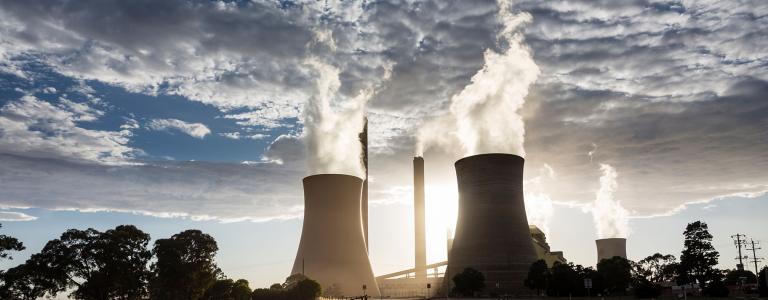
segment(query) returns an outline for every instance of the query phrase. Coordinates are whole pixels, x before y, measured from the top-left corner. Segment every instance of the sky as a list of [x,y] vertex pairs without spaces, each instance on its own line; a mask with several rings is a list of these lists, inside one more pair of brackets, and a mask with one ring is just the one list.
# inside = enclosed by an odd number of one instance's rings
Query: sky
[[[252,286],[264,287],[288,277],[300,236],[303,207],[301,177],[326,171],[359,174],[354,147],[348,147],[364,111],[369,120],[370,256],[376,275],[401,270],[413,265],[411,161],[416,153],[426,157],[428,262],[445,260],[445,235],[455,221],[457,196],[453,161],[468,154],[502,150],[525,156],[525,190],[528,219],[547,233],[550,244],[576,264],[595,265],[595,237],[627,236],[630,259],[639,259],[657,252],[679,255],[685,224],[700,219],[710,224],[722,268],[734,268],[736,251],[729,236],[740,232],[768,244],[768,155],[768,3],[760,0],[724,1],[170,1],[0,1],[0,211],[1,233],[17,237],[28,247],[0,267],[14,266],[69,228],[106,228],[133,223],[157,240],[193,227],[212,235],[221,247],[216,259],[227,277],[248,279]],[[475,132],[475,140],[450,141],[460,133]]]

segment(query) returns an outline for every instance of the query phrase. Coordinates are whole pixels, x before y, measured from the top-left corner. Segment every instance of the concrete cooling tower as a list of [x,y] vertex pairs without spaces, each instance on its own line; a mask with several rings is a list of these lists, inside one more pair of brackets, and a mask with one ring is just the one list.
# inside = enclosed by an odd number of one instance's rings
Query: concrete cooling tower
[[615,256],[618,256],[626,259],[626,238],[607,238],[605,239],[600,239],[596,240],[597,251],[598,263],[604,259],[609,259]]
[[354,176],[335,174],[320,174],[303,178],[305,205],[303,225],[300,243],[291,274],[302,273],[306,276],[320,283],[324,291],[333,292],[333,296],[360,296],[364,294],[363,288],[365,284],[367,295],[378,297],[380,293],[373,275],[366,248],[365,238],[363,232],[361,212],[361,192],[363,180]]
[[468,268],[473,268],[484,274],[486,280],[484,293],[513,294],[519,291],[525,291],[524,282],[531,264],[538,259],[532,244],[524,205],[523,186],[523,174],[524,158],[509,154],[481,154],[460,159],[455,164],[459,195],[458,216],[454,240],[449,255],[444,287],[448,293],[453,285],[452,277]]

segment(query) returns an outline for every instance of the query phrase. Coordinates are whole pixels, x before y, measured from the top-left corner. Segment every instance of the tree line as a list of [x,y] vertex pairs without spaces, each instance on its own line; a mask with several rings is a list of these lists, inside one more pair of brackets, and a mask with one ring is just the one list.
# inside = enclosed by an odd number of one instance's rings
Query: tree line
[[[604,296],[633,294],[640,298],[655,298],[661,295],[665,287],[672,284],[689,287],[689,291],[700,290],[703,295],[714,297],[726,297],[730,293],[728,287],[743,283],[752,284],[759,282],[757,276],[749,270],[717,270],[719,254],[712,245],[712,236],[709,232],[707,223],[699,221],[687,224],[684,234],[684,246],[679,262],[675,256],[657,253],[635,262],[618,256],[600,261],[596,269],[579,265],[556,263],[550,269],[543,259],[533,263],[525,282],[526,286],[540,295],[556,296],[586,296],[590,293]],[[768,289],[764,278],[768,272],[768,267],[764,267],[760,275],[759,293],[763,296],[768,296]],[[591,281],[592,289],[585,288],[585,280]]]
[[[251,289],[247,280],[227,279],[214,260],[218,248],[215,238],[198,230],[187,230],[174,235],[169,238],[156,240],[150,250],[150,235],[131,225],[121,225],[103,232],[93,229],[82,230],[72,229],[65,231],[59,238],[47,242],[40,252],[34,254],[22,264],[4,271],[0,271],[0,299],[19,300],[30,300],[67,293],[70,298],[85,300],[105,300],[109,299],[132,300],[252,300],[314,299],[321,294],[320,284],[301,275],[290,276],[284,284],[275,284],[267,289]],[[0,259],[9,259],[11,251],[25,250],[23,243],[10,236],[0,235]]]

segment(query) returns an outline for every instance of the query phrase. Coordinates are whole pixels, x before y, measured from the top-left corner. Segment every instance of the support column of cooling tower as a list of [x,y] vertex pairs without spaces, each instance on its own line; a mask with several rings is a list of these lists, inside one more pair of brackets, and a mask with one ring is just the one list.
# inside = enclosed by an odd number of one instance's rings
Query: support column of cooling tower
[[472,268],[481,272],[485,277],[485,288],[482,294],[513,294],[525,290],[524,281],[531,265],[537,258],[531,239],[524,203],[523,188],[523,172],[524,158],[509,154],[481,154],[460,159],[455,164],[459,194],[458,216],[453,244],[449,254],[448,265],[444,282],[444,291],[449,293],[453,285],[452,277],[468,268]]
[[359,135],[359,139],[361,143],[361,158],[365,173],[365,177],[363,183],[362,189],[361,206],[361,211],[364,237],[365,241],[366,249],[367,252],[369,247],[368,228],[368,145],[367,141],[368,125],[368,120],[366,116],[364,119],[364,126],[363,130]]
[[425,227],[425,195],[424,172],[424,159],[421,157],[414,157],[413,161],[414,179],[414,217],[415,239],[415,261],[416,279],[420,282],[426,282],[426,250]]
[[[321,174],[306,177],[303,181],[305,202],[303,226],[298,250],[291,274],[301,273],[319,283],[324,291],[336,291],[332,296],[362,296],[366,291],[369,296],[380,297],[380,292],[377,286],[366,250],[361,217],[361,200],[362,179],[354,176],[335,174]],[[364,284],[368,290],[363,291]]]
[[607,238],[605,239],[600,239],[596,240],[597,253],[598,259],[598,263],[604,259],[612,259],[615,255],[627,259],[626,250],[626,238]]

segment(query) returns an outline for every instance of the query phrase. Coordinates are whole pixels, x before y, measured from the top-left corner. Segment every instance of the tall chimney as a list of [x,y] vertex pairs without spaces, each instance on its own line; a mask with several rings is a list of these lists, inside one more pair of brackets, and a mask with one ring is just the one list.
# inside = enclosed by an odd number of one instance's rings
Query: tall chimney
[[524,281],[531,265],[537,258],[532,242],[524,204],[523,183],[523,174],[524,158],[515,155],[499,153],[475,155],[463,158],[455,163],[459,195],[458,215],[453,245],[449,253],[448,264],[443,285],[446,291],[450,291],[453,284],[451,279],[466,268],[472,268],[481,272],[485,277],[485,294],[512,294],[525,290]]
[[420,281],[426,281],[426,251],[425,228],[425,196],[424,173],[424,161],[423,157],[414,157],[413,161],[414,179],[414,218],[415,240],[415,261],[416,279]]
[[301,238],[291,274],[301,273],[319,283],[323,290],[333,290],[339,296],[359,296],[366,293],[377,298],[380,294],[366,250],[362,228],[361,211],[361,200],[362,179],[354,176],[338,174],[319,174],[303,178],[305,207]]
[[364,119],[364,126],[363,131],[359,134],[359,138],[361,145],[361,158],[365,173],[365,176],[362,187],[361,206],[361,210],[363,231],[366,248],[367,252],[369,248],[368,229],[368,141],[367,137],[368,129],[368,121],[367,116]]

